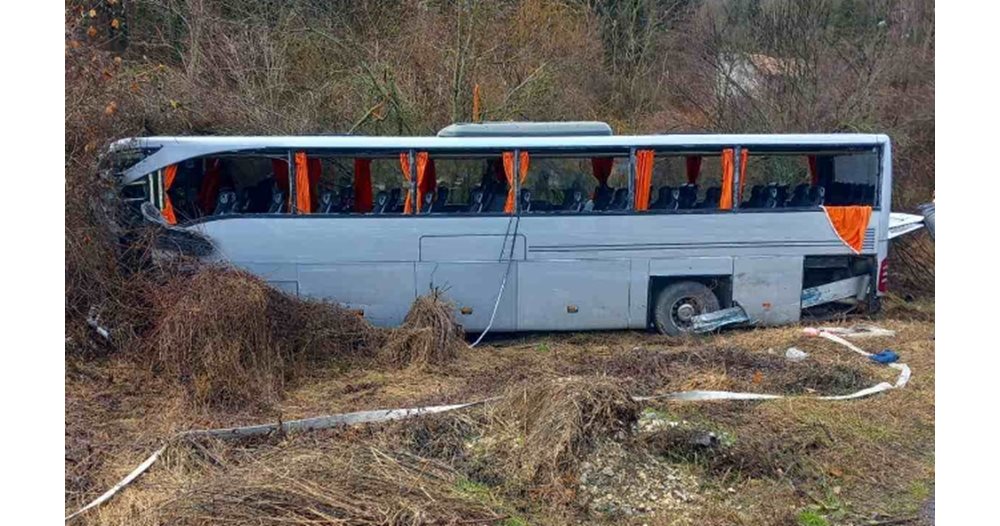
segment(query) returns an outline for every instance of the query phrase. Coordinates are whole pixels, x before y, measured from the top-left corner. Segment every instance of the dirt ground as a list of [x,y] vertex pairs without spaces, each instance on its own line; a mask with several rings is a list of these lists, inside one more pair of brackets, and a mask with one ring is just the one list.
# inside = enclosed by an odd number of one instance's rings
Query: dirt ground
[[[573,446],[573,459],[552,480],[520,476],[517,459],[530,458],[528,431],[499,431],[492,403],[436,417],[236,442],[201,441],[172,445],[160,463],[109,503],[78,518],[80,524],[205,524],[225,522],[267,524],[379,524],[452,523],[487,524],[801,524],[929,524],[933,522],[934,440],[934,317],[932,304],[893,304],[877,320],[849,319],[820,325],[871,323],[896,331],[896,337],[856,340],[869,352],[891,347],[914,372],[906,388],[855,401],[835,402],[795,398],[758,402],[643,402],[630,428],[601,434]],[[727,390],[796,395],[845,394],[896,377],[896,371],[867,361],[831,342],[806,336],[796,327],[732,330],[709,336],[673,338],[636,331],[496,336],[445,364],[425,367],[358,369],[332,359],[294,380],[283,401],[271,407],[234,411],[190,407],[176,386],[123,360],[66,360],[66,509],[68,514],[108,489],[173,434],[186,429],[249,424],[368,409],[409,407],[513,396],[512,387],[574,379],[582,384],[606,382],[635,397],[685,390]],[[800,363],[787,360],[784,351],[793,345],[810,355]]]

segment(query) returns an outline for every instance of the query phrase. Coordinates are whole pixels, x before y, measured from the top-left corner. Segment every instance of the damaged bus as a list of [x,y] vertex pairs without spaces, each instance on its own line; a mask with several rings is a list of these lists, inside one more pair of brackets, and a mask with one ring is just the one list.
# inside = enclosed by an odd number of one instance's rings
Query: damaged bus
[[201,259],[243,267],[290,294],[331,300],[358,311],[376,325],[399,325],[416,297],[437,287],[454,303],[456,317],[467,331],[548,331],[651,328],[670,335],[735,323],[770,325],[797,322],[804,313],[840,307],[875,310],[886,287],[892,177],[891,144],[888,136],[869,134],[724,135],[615,135],[603,122],[454,124],[429,137],[301,136],[245,137],[146,137],[117,141],[111,148],[112,165],[125,201],[170,232],[207,241]]

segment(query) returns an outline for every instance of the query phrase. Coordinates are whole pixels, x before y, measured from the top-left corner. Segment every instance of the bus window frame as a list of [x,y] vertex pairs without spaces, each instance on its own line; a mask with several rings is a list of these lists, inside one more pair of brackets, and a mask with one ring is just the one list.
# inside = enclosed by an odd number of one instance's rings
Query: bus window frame
[[[820,155],[832,156],[865,153],[871,153],[875,155],[876,162],[875,179],[873,183],[875,190],[874,203],[871,204],[873,213],[881,210],[882,192],[882,186],[884,171],[883,157],[884,153],[884,147],[880,145],[872,146],[866,145],[853,147],[848,145],[826,148],[805,148],[799,149],[783,146],[779,148],[769,145],[758,147],[740,145],[733,147],[741,149],[746,148],[750,151],[749,156],[760,155],[778,155],[797,156]],[[812,212],[821,210],[820,207],[811,208],[793,207],[767,208],[743,208],[741,200],[734,195],[734,205],[732,211],[740,211],[744,213],[781,213]],[[739,166],[739,151],[736,150],[734,168],[734,191],[738,192],[740,171]]]
[[[884,147],[880,145],[839,145],[827,147],[804,147],[742,144],[724,145],[718,148],[657,147],[633,143],[625,153],[624,148],[612,148],[606,151],[571,148],[546,148],[537,150],[514,148],[515,159],[520,159],[521,150],[542,158],[565,157],[589,158],[599,156],[628,157],[628,201],[625,209],[584,212],[572,215],[590,216],[611,215],[676,215],[730,213],[782,213],[814,211],[797,207],[789,208],[760,209],[743,207],[739,189],[741,183],[740,158],[744,149],[749,149],[749,155],[837,155],[868,153],[876,155],[875,200],[872,211],[880,211],[883,192],[882,183],[884,179]],[[635,175],[637,150],[651,149],[657,157],[668,157],[693,155],[718,156],[728,147],[734,150],[733,206],[729,211],[717,208],[676,210],[670,211],[648,210],[639,213],[635,208]],[[295,182],[296,178],[294,156],[299,151],[321,158],[340,157],[347,158],[398,159],[399,154],[406,153],[410,161],[410,174],[409,189],[414,217],[443,217],[447,216],[480,217],[508,216],[505,212],[416,214],[416,148],[395,150],[377,149],[318,149],[314,148],[292,149],[273,149],[269,148],[216,153],[211,157],[259,157],[265,159],[285,159],[289,167],[289,211],[281,214],[256,213],[227,215],[226,218],[247,216],[264,217],[286,217],[310,215],[322,217],[398,217],[403,214],[362,214],[354,213],[304,214],[297,209]],[[426,149],[431,158],[445,159],[449,157],[463,159],[490,158],[511,150]],[[165,201],[163,182],[163,168],[150,173],[144,181],[131,183],[147,185],[147,198],[161,211]],[[515,213],[545,218],[548,214],[523,212],[520,200],[520,162],[514,162]],[[221,219],[222,217],[207,215],[185,222],[189,225]]]

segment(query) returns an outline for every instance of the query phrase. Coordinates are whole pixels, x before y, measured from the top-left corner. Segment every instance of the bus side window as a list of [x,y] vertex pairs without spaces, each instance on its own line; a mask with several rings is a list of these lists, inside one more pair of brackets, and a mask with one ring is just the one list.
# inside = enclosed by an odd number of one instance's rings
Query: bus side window
[[649,201],[649,210],[659,213],[694,211],[718,211],[721,194],[721,163],[719,155],[675,155],[655,156]]
[[528,177],[525,186],[526,192],[522,192],[521,209],[524,213],[537,214],[563,214],[602,213],[626,211],[630,208],[629,197],[629,158],[623,155],[615,156],[546,157],[542,154],[532,156]]
[[[481,213],[487,210],[488,201],[487,186],[502,184],[491,170],[495,170],[494,157],[437,157],[435,161],[437,188],[430,200],[428,209],[422,209],[422,213],[437,214],[452,214]],[[506,184],[503,180],[503,187],[506,191]]]
[[825,185],[825,204],[836,206],[854,206],[859,205],[876,206],[878,194],[877,188],[879,171],[878,160],[878,154],[874,152],[854,152],[829,156],[820,156],[817,161],[820,181]]
[[525,185],[531,195],[522,198],[522,212],[532,214],[574,214],[583,213],[587,204],[591,199],[597,182],[592,174],[593,170],[590,158],[578,157],[547,157],[540,154],[531,157],[529,172]]
[[821,204],[817,197],[824,192],[814,190],[807,157],[800,154],[777,154],[755,155],[751,149],[748,159],[746,170],[744,174],[745,180],[742,184],[742,193],[740,207],[744,209],[777,209],[811,207]]

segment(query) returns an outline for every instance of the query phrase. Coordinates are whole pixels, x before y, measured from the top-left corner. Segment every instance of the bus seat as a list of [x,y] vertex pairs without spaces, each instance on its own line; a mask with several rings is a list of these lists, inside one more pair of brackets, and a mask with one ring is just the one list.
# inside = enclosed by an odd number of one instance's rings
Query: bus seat
[[658,189],[657,198],[650,206],[649,209],[662,210],[676,210],[678,205],[679,189],[668,186],[663,186]]
[[477,187],[470,190],[470,202],[467,211],[471,213],[481,213],[483,210],[486,196],[482,188]]
[[614,193],[612,200],[608,208],[610,210],[625,210],[628,206],[628,188],[617,188]]
[[694,208],[697,200],[698,185],[689,183],[680,187],[678,203],[678,209],[689,209]]
[[531,198],[531,193],[530,189],[526,188],[522,188],[519,192],[519,203],[518,203],[520,211],[525,212],[530,212],[532,207]]
[[253,201],[253,196],[251,188],[244,188],[240,193],[240,197],[238,201],[237,209],[239,213],[247,213],[251,212]]
[[334,212],[345,213],[350,213],[353,211],[355,202],[354,199],[354,190],[352,186],[343,186],[340,190],[337,196],[336,203],[333,209]]
[[750,199],[742,204],[746,208],[759,208],[763,207],[764,195],[764,187],[761,185],[754,185],[751,189]]
[[216,206],[212,215],[227,215],[237,213],[238,199],[236,192],[231,188],[224,188],[220,190],[216,200]]
[[821,186],[814,186],[809,189],[807,206],[811,206],[816,207],[824,205],[825,199],[826,189]]
[[761,207],[764,208],[777,208],[777,202],[778,192],[776,184],[770,184],[764,188],[762,197],[763,203]]
[[809,196],[810,186],[804,182],[794,187],[791,198],[787,203],[787,207],[805,207],[810,206]]
[[786,184],[775,184],[776,192],[775,200],[776,199],[775,207],[784,207],[788,199],[788,194],[789,186]]
[[240,213],[262,213],[267,211],[270,201],[273,181],[269,179],[263,179],[252,186],[244,189],[240,194],[239,207]]
[[387,201],[381,213],[402,213],[404,204],[401,198],[401,188],[393,188],[389,190],[387,197]]
[[593,209],[596,211],[602,211],[607,209],[613,200],[614,194],[614,189],[606,185],[603,184],[596,187],[594,191],[594,202]]
[[506,204],[507,194],[506,184],[502,187],[498,186],[493,187],[490,191],[485,192],[484,201],[483,212],[488,212],[492,213],[499,212],[503,212]]
[[384,214],[388,212],[389,204],[389,193],[382,189],[379,193],[375,194],[375,203],[372,207],[372,214]]
[[333,212],[334,206],[334,194],[330,191],[326,191],[321,194],[319,198],[319,205],[316,213],[324,214],[328,214]]
[[170,192],[175,211],[179,217],[186,219],[196,219],[205,215],[198,204],[197,197],[198,188],[194,187],[179,187],[177,188],[172,188]]
[[272,214],[281,213],[285,213],[286,209],[286,197],[285,192],[275,185],[272,188],[270,201],[268,205],[267,212]]
[[450,192],[450,190],[447,186],[439,185],[436,192],[436,196],[430,208],[430,212],[443,212],[444,208],[447,204]]
[[719,207],[721,196],[721,187],[713,186],[706,189],[705,197],[703,201],[699,204],[699,208],[707,208],[716,209]]
[[427,214],[431,213],[433,205],[435,201],[436,194],[433,192],[427,192],[423,194],[423,201],[420,212],[422,214]]
[[563,191],[563,201],[560,210],[568,212],[578,212],[582,211],[584,206],[583,192],[580,188],[572,187]]

